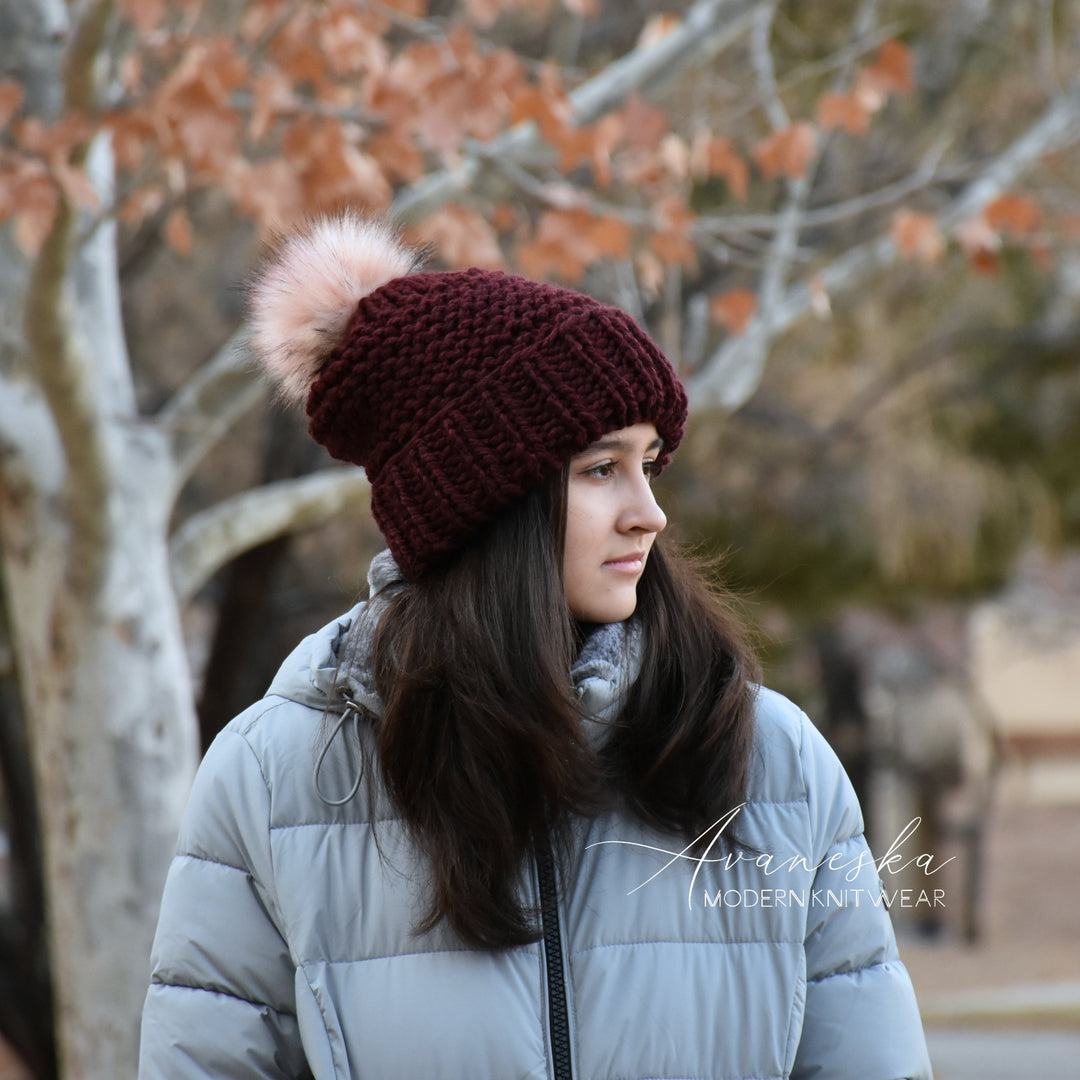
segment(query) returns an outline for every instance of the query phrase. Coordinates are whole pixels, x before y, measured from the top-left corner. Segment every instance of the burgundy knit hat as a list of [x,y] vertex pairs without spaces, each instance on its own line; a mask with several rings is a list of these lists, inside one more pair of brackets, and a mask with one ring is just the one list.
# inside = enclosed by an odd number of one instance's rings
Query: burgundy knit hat
[[336,458],[364,466],[372,488],[371,511],[404,575],[415,580],[457,549],[508,506],[602,436],[635,423],[652,422],[663,440],[661,467],[681,440],[687,409],[686,395],[668,360],[630,315],[584,295],[501,272],[478,269],[417,274],[418,258],[389,227],[350,214],[317,222],[309,231],[286,240],[268,262],[252,289],[250,345],[287,397],[306,401],[310,434]]

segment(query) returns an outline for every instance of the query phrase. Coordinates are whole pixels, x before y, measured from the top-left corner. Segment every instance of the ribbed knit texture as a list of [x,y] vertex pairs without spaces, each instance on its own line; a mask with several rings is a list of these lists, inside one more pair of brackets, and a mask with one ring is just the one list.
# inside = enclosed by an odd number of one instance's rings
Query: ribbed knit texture
[[681,440],[686,414],[686,395],[668,360],[629,314],[583,295],[500,272],[476,269],[458,272],[412,274],[394,279],[360,300],[343,340],[329,355],[306,401],[311,433],[334,457],[364,466],[372,485],[372,512],[405,576],[415,579],[445,559],[501,511],[604,434],[640,422],[653,422],[664,441],[661,466]]

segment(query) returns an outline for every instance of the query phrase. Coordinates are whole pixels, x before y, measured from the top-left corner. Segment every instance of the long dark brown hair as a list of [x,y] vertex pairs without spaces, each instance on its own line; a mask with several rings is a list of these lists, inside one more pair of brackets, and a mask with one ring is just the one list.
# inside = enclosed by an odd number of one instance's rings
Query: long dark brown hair
[[445,919],[472,947],[503,948],[538,939],[535,914],[523,906],[518,888],[525,860],[550,842],[559,851],[571,814],[591,813],[618,796],[649,823],[691,839],[745,799],[757,664],[725,596],[709,585],[699,569],[657,538],[638,587],[637,619],[642,631],[643,666],[611,735],[598,753],[587,740],[569,673],[585,628],[574,625],[565,602],[561,572],[568,478],[565,474],[524,497],[444,568],[393,591],[378,627],[373,646],[374,677],[385,710],[377,726],[378,765],[390,795],[432,869],[432,893],[421,931]]

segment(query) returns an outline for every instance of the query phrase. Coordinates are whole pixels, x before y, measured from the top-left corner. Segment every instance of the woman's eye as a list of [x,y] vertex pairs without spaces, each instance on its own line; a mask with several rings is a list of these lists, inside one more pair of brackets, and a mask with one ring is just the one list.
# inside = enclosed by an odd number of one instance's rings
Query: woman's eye
[[657,460],[645,460],[642,467],[644,474],[648,477],[650,481],[659,473],[659,466]]
[[612,475],[615,467],[613,462],[603,462],[590,467],[585,470],[586,475],[602,479],[606,479]]

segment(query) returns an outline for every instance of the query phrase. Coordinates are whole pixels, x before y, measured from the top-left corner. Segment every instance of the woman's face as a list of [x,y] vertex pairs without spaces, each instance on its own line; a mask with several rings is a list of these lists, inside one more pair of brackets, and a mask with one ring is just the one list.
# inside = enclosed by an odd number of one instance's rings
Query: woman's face
[[662,443],[653,424],[641,423],[612,432],[570,460],[564,562],[565,597],[572,616],[582,622],[606,623],[624,620],[635,611],[637,600],[637,585],[655,537],[666,526],[666,518],[653,496],[651,480]]

